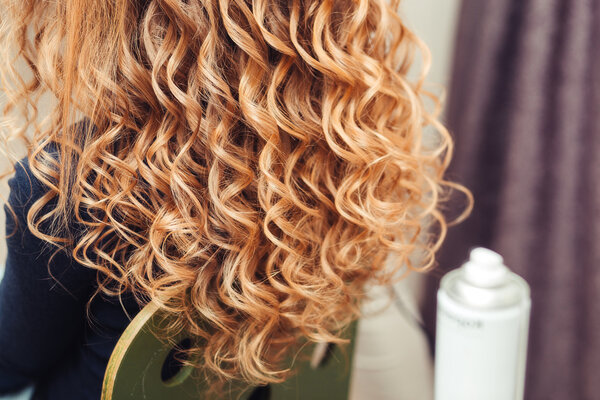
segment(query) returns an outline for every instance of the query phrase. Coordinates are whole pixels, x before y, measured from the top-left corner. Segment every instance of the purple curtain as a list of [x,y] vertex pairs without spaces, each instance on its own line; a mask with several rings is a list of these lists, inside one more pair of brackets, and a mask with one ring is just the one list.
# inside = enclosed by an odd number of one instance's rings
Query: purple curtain
[[[448,125],[456,141],[456,153],[448,176],[470,187],[475,197],[475,208],[468,221],[451,229],[439,257],[439,269],[430,277],[428,298],[435,302],[436,276],[463,263],[471,247],[478,245],[489,247],[503,255],[508,266],[527,280],[532,288],[532,308],[525,396],[526,400],[600,399],[600,237],[600,0],[463,0],[448,107]],[[434,306],[431,302],[426,310],[431,330],[434,322]]]

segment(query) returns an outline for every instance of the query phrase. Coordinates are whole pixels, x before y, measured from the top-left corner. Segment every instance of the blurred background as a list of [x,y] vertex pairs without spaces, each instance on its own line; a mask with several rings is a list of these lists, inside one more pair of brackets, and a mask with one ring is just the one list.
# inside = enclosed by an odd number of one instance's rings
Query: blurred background
[[[403,0],[402,10],[408,23],[431,49],[433,62],[428,81],[447,87],[447,96],[444,119],[455,140],[455,155],[447,177],[468,186],[475,198],[475,209],[467,221],[451,229],[439,256],[437,270],[425,276],[413,274],[395,289],[402,303],[362,324],[363,337],[381,335],[380,348],[370,349],[359,339],[356,362],[367,382],[379,381],[383,384],[372,395],[372,399],[428,400],[432,398],[433,374],[433,341],[435,330],[435,295],[441,275],[463,263],[471,247],[484,246],[503,254],[508,267],[529,281],[532,292],[532,307],[525,398],[529,400],[564,399],[596,399],[600,390],[600,382],[595,375],[600,368],[600,244],[600,192],[597,181],[600,177],[600,125],[597,119],[600,109],[600,2],[596,0]],[[394,381],[394,395],[386,395],[385,382]],[[4,260],[4,242],[0,240],[0,260]],[[6,185],[3,181],[0,192],[6,196]]]

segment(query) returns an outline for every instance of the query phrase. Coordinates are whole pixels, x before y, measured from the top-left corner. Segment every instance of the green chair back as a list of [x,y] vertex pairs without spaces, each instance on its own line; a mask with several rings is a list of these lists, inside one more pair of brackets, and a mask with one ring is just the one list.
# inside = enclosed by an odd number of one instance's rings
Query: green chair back
[[[154,334],[162,324],[168,321],[153,304],[149,304],[134,318],[120,338],[110,358],[103,381],[102,400],[202,400],[207,387],[205,383],[194,376],[190,367],[183,367],[174,361],[175,347],[158,338]],[[305,346],[302,352],[303,357],[290,358],[287,364],[298,368],[298,372],[284,382],[263,387],[251,387],[241,382],[231,382],[219,398],[228,400],[347,400],[348,396],[356,330],[356,321],[346,331],[344,336],[352,341],[343,350],[337,346],[329,346],[325,355],[318,366],[312,367],[308,355],[313,354],[316,344]],[[184,333],[174,339],[183,348],[192,341]]]

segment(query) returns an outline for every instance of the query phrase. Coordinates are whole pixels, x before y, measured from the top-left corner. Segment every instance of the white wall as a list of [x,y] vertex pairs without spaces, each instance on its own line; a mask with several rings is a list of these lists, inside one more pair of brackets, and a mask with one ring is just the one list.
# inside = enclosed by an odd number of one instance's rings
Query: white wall
[[432,64],[428,81],[446,86],[448,82],[449,78],[453,48],[454,44],[456,24],[460,5],[460,0],[402,0],[402,10],[408,25],[428,46],[432,54]]

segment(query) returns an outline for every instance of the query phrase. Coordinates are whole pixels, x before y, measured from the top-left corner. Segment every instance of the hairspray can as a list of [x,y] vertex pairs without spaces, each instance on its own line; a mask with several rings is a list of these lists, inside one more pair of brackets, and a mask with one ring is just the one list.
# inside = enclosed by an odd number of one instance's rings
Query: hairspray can
[[530,309],[531,305],[529,286],[523,279],[509,270],[504,264],[502,256],[486,248],[476,248],[471,250],[469,259],[463,266],[448,273],[443,277],[438,293],[435,370],[435,400],[522,400],[524,393],[526,355]]

